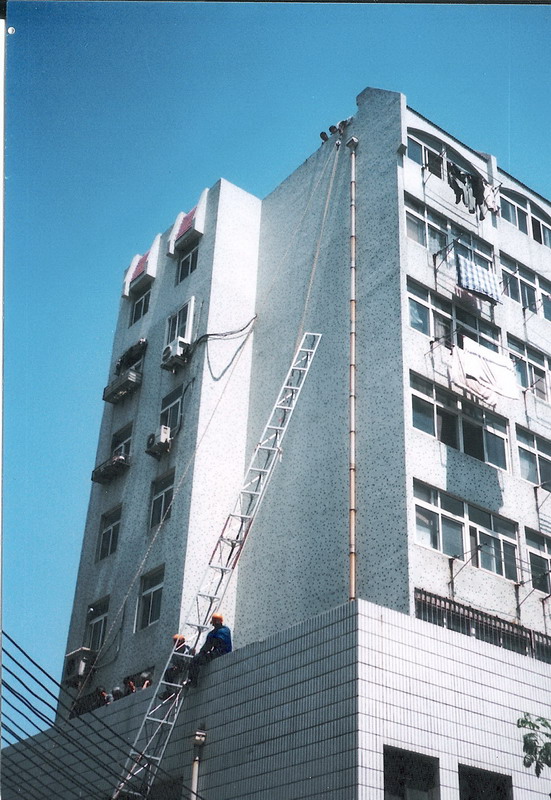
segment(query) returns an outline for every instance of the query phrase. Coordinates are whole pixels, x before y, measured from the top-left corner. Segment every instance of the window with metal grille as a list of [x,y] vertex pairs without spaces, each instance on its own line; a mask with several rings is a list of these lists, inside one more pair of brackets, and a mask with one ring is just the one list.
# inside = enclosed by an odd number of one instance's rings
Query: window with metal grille
[[107,619],[109,607],[109,595],[91,604],[88,609],[87,624],[87,632],[86,641],[87,645],[91,650],[98,651],[104,643],[107,627]]

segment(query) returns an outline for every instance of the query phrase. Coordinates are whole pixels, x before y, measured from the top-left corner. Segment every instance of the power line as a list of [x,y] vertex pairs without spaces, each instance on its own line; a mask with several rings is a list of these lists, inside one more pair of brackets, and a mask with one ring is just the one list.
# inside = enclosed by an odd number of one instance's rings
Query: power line
[[[113,750],[117,751],[126,758],[128,754],[128,742],[122,735],[92,711],[87,714],[100,726],[109,732],[114,739],[122,742],[124,747],[106,736],[86,719],[80,717],[77,722],[90,728],[94,735],[109,745],[109,752],[101,748],[98,742],[93,740],[83,731],[77,731],[75,727],[76,721],[66,720],[75,734],[91,743],[104,755],[108,755],[113,759]],[[12,643],[16,649],[56,687],[63,690],[62,686],[11,637],[3,630],[4,637]],[[43,712],[36,708],[18,692],[9,687],[7,687],[32,711],[43,721],[50,725],[55,729],[61,730],[57,724],[49,719]],[[8,657],[13,661],[57,702],[58,698],[34,675],[28,670],[12,655],[4,648],[2,648]],[[31,690],[24,681],[5,665],[4,669],[11,674],[26,688],[28,692],[56,713],[56,708]],[[175,777],[159,766],[159,772],[168,780],[173,781]],[[70,706],[59,699],[59,707],[71,712]],[[119,772],[111,771],[118,781],[120,777]],[[201,795],[197,793],[197,800],[206,800]],[[101,762],[102,769],[109,769],[105,764]],[[190,788],[182,784],[182,788],[187,790]],[[86,753],[89,758],[91,754],[86,749]],[[72,740],[78,748],[78,742]],[[67,736],[71,742],[69,734],[63,734]]]

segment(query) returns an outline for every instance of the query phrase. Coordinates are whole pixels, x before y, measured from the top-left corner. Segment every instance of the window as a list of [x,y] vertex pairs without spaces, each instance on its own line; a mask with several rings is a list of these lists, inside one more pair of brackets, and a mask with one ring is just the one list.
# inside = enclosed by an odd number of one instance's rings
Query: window
[[437,759],[404,750],[384,746],[384,800],[439,800],[439,763]]
[[107,618],[109,606],[109,596],[97,601],[90,606],[88,610],[87,629],[86,643],[89,648],[94,651],[98,651],[104,643],[107,627]]
[[507,470],[506,448],[507,444],[507,420],[489,411],[443,389],[420,376],[410,373],[410,383],[412,390],[412,416],[413,426],[436,438],[445,444],[492,465]]
[[161,566],[143,576],[141,580],[141,590],[138,608],[137,623],[137,629],[144,629],[159,620],[161,611],[162,595],[164,579],[164,566]]
[[512,800],[512,781],[511,777],[459,764],[459,787],[460,791],[459,800],[500,800]]
[[176,284],[180,283],[183,280],[195,270],[197,266],[198,252],[198,245],[197,245],[180,256],[178,264],[176,279]]
[[177,337],[183,337],[187,342],[191,341],[193,318],[193,313],[194,299],[192,298],[176,313],[170,316],[167,321],[166,338],[165,344],[169,344],[174,341]]
[[537,242],[551,248],[551,219],[534,204],[515,192],[509,192],[505,195],[506,190],[502,190],[500,200],[502,218],[515,226],[524,233],[531,236]]
[[127,456],[130,454],[132,433],[132,422],[115,433],[112,438],[111,445],[112,456],[119,456],[117,455]]
[[178,432],[181,419],[183,392],[183,387],[179,386],[165,397],[162,401],[161,408],[160,425],[168,426],[171,430],[171,438]]
[[507,199],[502,193],[500,200],[502,218],[519,228],[524,233],[528,234],[528,215],[527,210],[528,204],[525,199],[518,197],[515,203],[511,198]]
[[[493,247],[480,238],[461,228],[428,207],[406,194],[405,198],[406,214],[406,229],[408,237],[428,248],[430,253],[434,254],[443,250],[448,243],[454,242],[454,251],[456,255],[461,255],[468,260],[487,270],[491,270],[493,263]],[[443,253],[443,261],[451,266],[455,265],[451,248],[450,253]]]
[[510,355],[514,365],[518,383],[523,389],[527,389],[543,400],[548,400],[549,395],[548,384],[548,371],[551,366],[551,360],[541,352],[529,346],[509,334],[507,338]]
[[121,507],[102,516],[98,545],[98,550],[97,559],[101,560],[107,557],[111,554],[116,551],[117,547],[120,527],[121,513]]
[[[464,560],[465,554],[472,565],[503,576],[511,580],[517,580],[516,555],[516,545],[517,535],[515,523],[460,500],[415,479],[413,484],[416,501],[416,542]],[[467,552],[464,551],[465,532],[469,536]]]
[[427,168],[432,174],[440,178],[444,178],[444,146],[437,150],[437,147],[431,147],[414,139],[410,136],[408,136],[407,156],[422,166]]
[[463,560],[464,556],[463,538],[464,522],[464,506],[463,502],[414,479],[414,496],[418,501],[415,506],[416,514],[416,539],[419,543],[440,551],[450,556],[455,556]]
[[407,284],[409,299],[410,326],[431,337],[432,341],[439,341],[450,347],[455,344],[462,348],[465,336],[494,351],[499,351],[500,332],[499,328],[467,311],[422,286],[408,277]]
[[448,225],[446,218],[428,208],[406,194],[405,198],[406,212],[406,222],[407,236],[422,245],[429,248],[429,252],[433,254],[445,248],[447,243]]
[[145,315],[148,311],[150,298],[150,289],[149,287],[133,298],[132,312],[131,314],[130,325],[132,325]]
[[516,261],[501,253],[500,258],[502,273],[504,294],[522,305],[523,310],[528,310],[551,321],[551,282],[546,280]]
[[537,485],[542,485],[547,491],[551,491],[551,442],[541,437],[535,435],[527,430],[517,426],[516,432],[517,436],[521,475],[525,479]]
[[153,528],[166,520],[170,517],[173,494],[174,471],[171,472],[154,482],[153,487],[153,495],[151,509],[150,527]]
[[532,583],[533,588],[544,592],[548,595],[551,591],[551,582],[550,578],[551,566],[551,538],[543,535],[526,527],[525,531],[526,541],[529,551],[530,567]]

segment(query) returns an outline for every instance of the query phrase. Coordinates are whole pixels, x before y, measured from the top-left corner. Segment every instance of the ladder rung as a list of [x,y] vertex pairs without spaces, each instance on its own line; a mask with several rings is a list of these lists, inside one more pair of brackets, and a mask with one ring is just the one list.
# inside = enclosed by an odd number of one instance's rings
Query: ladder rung
[[209,630],[209,626],[198,623],[195,623],[189,621],[185,623],[187,626],[192,627],[200,631],[204,631]]
[[279,451],[280,448],[267,446],[262,444],[260,445],[258,445],[258,449],[273,451]]
[[197,593],[197,597],[201,597],[207,599],[214,600],[218,600],[221,598],[217,595],[215,595],[203,593]]
[[233,513],[228,516],[230,517],[234,517],[234,518],[243,520],[252,519],[252,515],[246,515],[234,513]]
[[285,429],[283,426],[278,426],[268,425],[267,428],[267,430],[276,430],[281,431]]
[[239,545],[243,544],[243,540],[238,539],[234,539],[227,537],[220,537],[219,541],[229,545]]
[[242,489],[241,492],[243,494],[247,494],[251,495],[258,496],[261,494],[259,491],[255,491],[246,489]]
[[174,725],[174,721],[168,721],[164,719],[160,719],[150,715],[147,719],[154,722],[159,724]]
[[251,466],[249,471],[253,471],[263,473],[268,473],[269,470],[264,468],[252,467]]
[[209,564],[210,568],[218,570],[222,572],[231,572],[233,568],[219,565]]
[[176,650],[174,650],[172,654],[172,657],[176,656],[179,658],[186,659],[190,659],[194,656],[192,656],[188,653],[181,653]]
[[298,391],[298,390],[300,387],[299,386],[289,385],[284,385],[283,389],[290,389],[288,390]]
[[173,683],[162,680],[160,683],[160,685],[165,686],[179,688],[181,688],[182,685],[177,683]]

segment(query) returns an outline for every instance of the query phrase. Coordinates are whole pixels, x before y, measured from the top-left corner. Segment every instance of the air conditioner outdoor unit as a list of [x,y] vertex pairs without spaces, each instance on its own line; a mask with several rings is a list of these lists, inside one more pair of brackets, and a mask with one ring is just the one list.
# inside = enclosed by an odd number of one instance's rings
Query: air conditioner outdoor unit
[[177,365],[183,365],[187,360],[187,356],[190,346],[190,342],[185,338],[180,336],[175,339],[164,348],[161,359],[161,366],[165,368],[170,369]]
[[148,435],[146,453],[151,455],[158,456],[162,453],[167,452],[170,448],[170,427],[162,425],[158,428],[156,432]]
[[90,673],[92,671],[94,662],[96,657],[96,651],[86,647],[82,647],[67,654],[66,653],[63,677],[63,683],[68,686],[78,688]]

